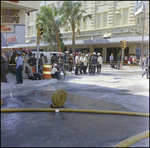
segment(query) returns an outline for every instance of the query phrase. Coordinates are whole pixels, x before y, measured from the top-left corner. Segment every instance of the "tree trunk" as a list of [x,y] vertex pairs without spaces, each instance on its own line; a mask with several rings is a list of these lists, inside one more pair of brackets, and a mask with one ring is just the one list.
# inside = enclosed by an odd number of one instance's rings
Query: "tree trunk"
[[58,52],[62,52],[61,49],[60,41],[59,36],[58,27],[57,29],[56,25],[54,25],[55,32],[57,43],[58,48]]
[[72,47],[74,53],[75,51],[75,27],[72,26],[72,34],[73,32],[72,39]]

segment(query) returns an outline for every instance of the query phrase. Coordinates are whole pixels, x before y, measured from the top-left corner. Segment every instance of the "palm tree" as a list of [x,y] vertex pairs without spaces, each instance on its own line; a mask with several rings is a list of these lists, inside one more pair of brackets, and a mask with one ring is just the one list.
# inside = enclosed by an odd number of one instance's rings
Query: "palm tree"
[[86,11],[81,9],[82,5],[82,3],[80,2],[67,1],[63,2],[63,3],[59,11],[60,16],[61,14],[61,19],[63,23],[64,24],[68,24],[66,25],[70,24],[71,25],[67,27],[71,27],[72,31],[72,44],[73,52],[75,52],[75,29],[77,29],[76,33],[77,31],[80,34],[79,24],[82,17],[84,18],[83,19],[84,21],[87,17],[91,19],[92,15],[91,17],[91,14],[84,16],[83,16],[84,12],[86,14],[87,12]]
[[38,26],[42,27],[43,29],[43,34],[42,36],[45,42],[53,44],[56,40],[57,41],[58,51],[59,52],[61,52],[61,47],[60,38],[59,27],[61,24],[61,19],[57,18],[58,12],[57,8],[55,7],[46,6],[43,6],[40,8],[40,12],[37,13],[36,22],[36,28],[38,28]]

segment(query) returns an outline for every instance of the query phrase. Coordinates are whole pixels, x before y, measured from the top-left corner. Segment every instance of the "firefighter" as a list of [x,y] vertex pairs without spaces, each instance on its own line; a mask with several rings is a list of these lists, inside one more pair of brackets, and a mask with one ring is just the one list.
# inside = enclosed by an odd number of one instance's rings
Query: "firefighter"
[[61,67],[63,72],[64,70],[64,66],[63,68],[64,60],[61,53],[59,53],[58,56],[58,62],[57,63],[59,72]]
[[93,55],[91,59],[91,73],[93,70],[94,75],[97,67],[97,57],[95,52],[93,52]]
[[73,68],[73,55],[71,53],[68,59],[69,65],[69,72],[72,72]]
[[68,73],[69,66],[68,65],[68,61],[69,55],[68,51],[65,51],[64,60],[64,68],[66,73]]

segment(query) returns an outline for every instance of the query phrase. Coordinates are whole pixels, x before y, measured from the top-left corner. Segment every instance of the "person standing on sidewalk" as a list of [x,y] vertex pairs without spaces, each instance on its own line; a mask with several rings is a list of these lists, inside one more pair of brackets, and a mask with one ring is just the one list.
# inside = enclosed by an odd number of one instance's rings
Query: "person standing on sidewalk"
[[75,62],[75,66],[76,64],[75,71],[75,75],[80,75],[78,73],[79,63],[79,59],[78,52],[76,53]]
[[23,78],[26,79],[27,79],[26,76],[25,72],[26,68],[26,66],[29,70],[32,77],[33,75],[33,71],[31,67],[28,63],[29,58],[27,54],[26,55],[25,51],[22,51],[22,56],[21,56],[23,59]]
[[98,55],[98,60],[97,73],[99,73],[100,72],[101,74],[101,68],[102,62],[103,64],[102,57],[100,55],[100,53],[96,54]]
[[111,53],[110,58],[109,57],[110,61],[111,67],[114,68],[114,63],[113,65],[114,59],[113,53]]
[[143,77],[146,73],[147,79],[149,79],[149,52],[147,56],[148,57],[146,57],[144,62],[145,70],[142,75],[142,79]]
[[133,59],[132,54],[129,59],[130,65],[130,69],[131,67],[131,66],[133,63]]
[[87,74],[88,61],[88,54],[86,54],[84,58],[84,64],[83,62],[84,68],[84,74]]
[[23,59],[19,53],[16,53],[17,60],[16,61],[16,81],[18,81],[14,84],[18,84],[23,83],[22,71],[23,67]]
[[84,63],[83,65],[84,61],[84,55],[82,53],[79,61],[80,61],[80,74],[82,74],[82,70],[85,75],[84,67]]
[[1,82],[8,83],[10,82],[7,81],[6,74],[6,66],[5,61],[6,63],[4,56],[5,58],[5,54],[3,50],[1,50]]

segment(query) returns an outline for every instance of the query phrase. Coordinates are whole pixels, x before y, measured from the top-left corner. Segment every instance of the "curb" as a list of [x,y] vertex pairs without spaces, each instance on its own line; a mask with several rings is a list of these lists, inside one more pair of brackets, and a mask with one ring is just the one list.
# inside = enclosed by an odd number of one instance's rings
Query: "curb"
[[146,131],[131,137],[121,142],[114,146],[112,147],[127,147],[145,138],[149,137],[149,130]]

